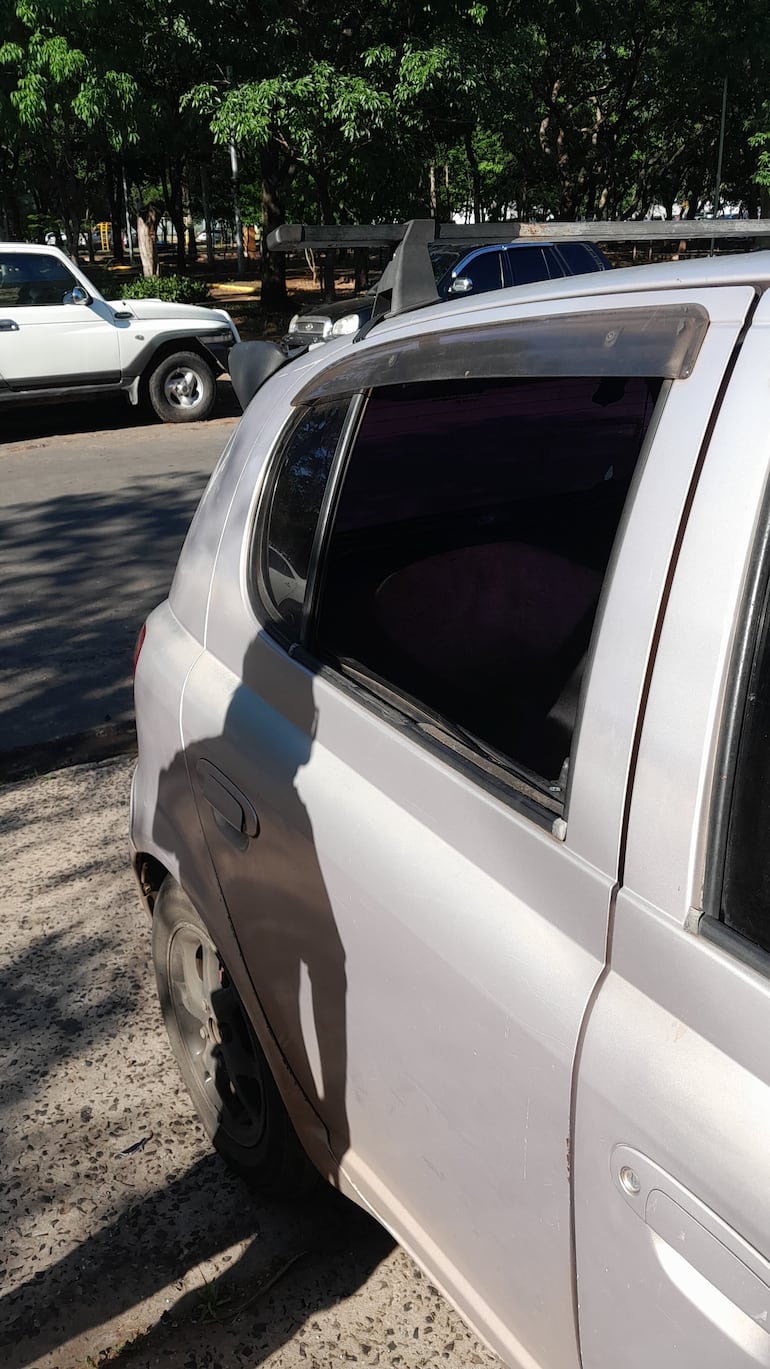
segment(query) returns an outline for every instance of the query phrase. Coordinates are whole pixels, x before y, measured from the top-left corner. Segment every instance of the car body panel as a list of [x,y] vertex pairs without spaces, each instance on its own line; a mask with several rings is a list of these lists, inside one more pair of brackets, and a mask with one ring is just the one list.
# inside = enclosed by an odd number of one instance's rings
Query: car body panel
[[[770,1074],[766,1046],[770,1006],[770,983],[695,933],[701,915],[710,814],[725,781],[714,765],[726,707],[729,668],[770,474],[770,392],[756,380],[767,368],[770,312],[767,294],[760,301],[716,422],[679,553],[646,706],[630,812],[624,882],[615,911],[610,970],[591,1016],[581,1057],[576,1122],[576,1232],[584,1369],[604,1366],[619,1318],[628,1330],[628,1369],[656,1362],[700,1369],[736,1369],[770,1363],[770,1210],[765,1162],[770,1144]],[[615,1147],[630,1142],[641,1158],[658,1170],[639,1196],[624,1201]],[[661,1235],[653,1198],[660,1193],[675,1206],[676,1231]],[[748,1300],[740,1295],[753,1268]],[[660,1315],[646,1314],[652,1301]]]
[[646,686],[646,665],[657,633],[660,611],[666,596],[669,573],[700,455],[726,368],[755,295],[744,286],[693,294],[709,308],[711,322],[691,380],[674,383],[656,432],[647,436],[651,454],[638,485],[634,519],[627,524],[618,553],[620,593],[605,595],[602,637],[598,638],[589,672],[599,686],[587,695],[580,726],[590,744],[582,754],[591,757],[587,766],[577,762],[572,778],[567,841],[575,840],[600,867],[617,866],[623,829],[623,798],[630,777],[622,759],[630,755],[629,741],[635,729]]
[[[582,1016],[603,961],[611,880],[563,851],[553,839],[433,758],[343,695],[335,684],[305,671],[249,623],[245,643],[248,660],[234,673],[207,651],[187,679],[181,711],[185,748],[206,839],[245,960],[251,966],[257,993],[295,1077],[327,1127],[343,1172],[388,1226],[398,1225],[399,1210],[409,1211],[406,1240],[424,1261],[431,1241],[443,1252],[443,1268],[433,1275],[491,1339],[508,1314],[523,1346],[549,1345],[543,1362],[574,1362],[574,1333],[569,1281],[569,1194],[567,1164],[571,1068]],[[204,760],[253,804],[261,822],[259,840],[242,847],[224,827],[204,795],[198,766]],[[516,1258],[523,1241],[528,1251],[526,1272]],[[492,1077],[508,1079],[507,1091],[491,1088]]]
[[112,312],[103,300],[95,300],[90,305],[54,305],[30,307],[0,306],[0,321],[14,325],[11,329],[0,328],[0,375],[11,389],[38,390],[62,385],[85,384],[118,384],[121,378],[119,336]]
[[[147,856],[160,862],[166,871],[186,888],[205,920],[258,1034],[279,1089],[307,1153],[322,1175],[339,1185],[338,1171],[330,1151],[327,1131],[307,1103],[267,1023],[236,939],[199,823],[181,737],[178,693],[168,685],[182,682],[200,652],[201,644],[176,618],[167,600],[147,619],[145,641],[137,663],[135,683],[139,756],[132,780],[130,810],[130,842],[132,862],[148,912],[153,908],[144,884],[144,867]],[[162,699],[162,713],[156,706]]]

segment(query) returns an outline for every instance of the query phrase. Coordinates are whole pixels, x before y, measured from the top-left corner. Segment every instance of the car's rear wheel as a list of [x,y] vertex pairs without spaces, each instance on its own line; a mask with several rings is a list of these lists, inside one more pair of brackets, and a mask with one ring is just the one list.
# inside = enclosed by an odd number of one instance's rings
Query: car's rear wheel
[[152,952],[161,1007],[173,1052],[206,1133],[227,1162],[256,1189],[284,1193],[304,1191],[318,1179],[299,1144],[253,1028],[207,929],[180,887],[168,876],[161,886],[153,912]]
[[150,372],[147,383],[147,392],[152,406],[158,416],[165,422],[191,422],[207,418],[213,411],[216,399],[216,381],[213,369],[201,356],[194,352],[178,352],[162,358]]

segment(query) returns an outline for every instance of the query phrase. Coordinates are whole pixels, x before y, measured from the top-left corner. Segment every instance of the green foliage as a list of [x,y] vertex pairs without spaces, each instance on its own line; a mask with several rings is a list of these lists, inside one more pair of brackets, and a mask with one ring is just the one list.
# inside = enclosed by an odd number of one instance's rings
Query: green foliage
[[[122,179],[134,205],[157,201],[183,243],[185,226],[209,214],[233,223],[228,144],[234,139],[239,149],[243,217],[360,220],[395,219],[437,211],[487,217],[619,217],[686,200],[691,213],[712,198],[724,76],[730,77],[722,193],[756,211],[759,185],[770,189],[770,8],[764,0],[585,0],[570,9],[557,0],[371,0],[368,6],[330,8],[327,0],[262,0],[258,8],[224,0],[135,0],[129,11],[119,0],[0,0],[0,231],[22,234],[30,213],[62,225],[74,253],[81,223],[113,217],[122,222]],[[179,246],[178,272],[186,271],[186,248]]]
[[137,277],[122,283],[120,294],[123,299],[152,298],[174,303],[201,304],[207,302],[210,298],[208,286],[205,282],[188,276],[169,275],[157,277]]
[[749,140],[750,146],[758,151],[757,165],[755,178],[757,183],[764,188],[770,188],[770,132],[754,134]]

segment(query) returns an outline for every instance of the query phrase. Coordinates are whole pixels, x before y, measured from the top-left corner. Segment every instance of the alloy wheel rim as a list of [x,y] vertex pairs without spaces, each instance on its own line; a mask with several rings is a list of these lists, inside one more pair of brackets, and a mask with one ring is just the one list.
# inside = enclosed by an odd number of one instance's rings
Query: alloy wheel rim
[[176,929],[169,946],[168,961],[168,982],[175,1020],[196,1088],[209,1109],[215,1112],[219,1126],[231,1140],[244,1147],[254,1147],[264,1134],[266,1119],[262,1065],[254,1034],[236,991],[232,985],[212,943],[194,926],[184,924]]
[[164,395],[168,402],[181,408],[192,408],[198,405],[201,401],[203,394],[200,378],[193,369],[180,367],[172,370],[164,380]]

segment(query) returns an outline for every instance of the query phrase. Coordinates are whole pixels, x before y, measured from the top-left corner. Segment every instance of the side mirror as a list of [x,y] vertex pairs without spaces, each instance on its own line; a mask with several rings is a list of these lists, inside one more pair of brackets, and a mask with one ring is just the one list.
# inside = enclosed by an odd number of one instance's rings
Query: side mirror
[[474,287],[473,282],[470,278],[462,277],[456,277],[452,282],[449,291],[449,295],[463,295],[472,292]]
[[77,305],[84,306],[90,304],[91,298],[87,291],[81,285],[76,284],[71,291],[66,293],[64,297],[63,303],[69,305]]
[[264,341],[237,342],[229,352],[227,366],[234,392],[244,411],[253,397],[269,377],[277,371],[288,359],[286,355],[275,343]]

